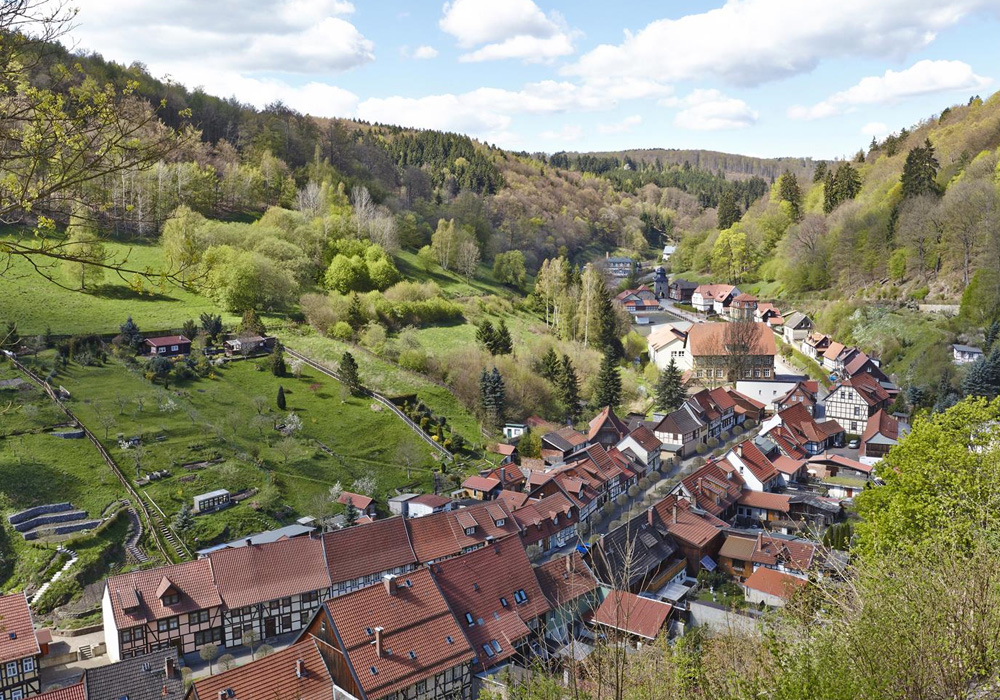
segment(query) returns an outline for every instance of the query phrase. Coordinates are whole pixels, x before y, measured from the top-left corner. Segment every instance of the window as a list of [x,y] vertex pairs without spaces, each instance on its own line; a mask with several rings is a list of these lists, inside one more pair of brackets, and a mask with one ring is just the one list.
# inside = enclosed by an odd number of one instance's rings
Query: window
[[13,662],[8,662],[6,665],[6,677],[9,678],[16,676],[18,673],[17,661]]
[[188,623],[192,625],[207,622],[209,621],[209,611],[203,610],[189,614],[188,619]]
[[852,433],[856,433],[857,431],[857,422],[853,421],[851,421],[851,429]]
[[521,604],[526,603],[528,599],[526,593],[524,589],[520,589],[514,592],[514,599],[517,604]]
[[123,644],[128,643],[132,641],[132,634],[131,630],[123,630],[121,633],[121,640]]
[[496,639],[491,640],[491,642],[493,648],[496,653],[500,653],[501,649],[501,645],[499,643]]
[[22,660],[22,668],[25,673],[34,671],[34,657],[28,657]]
[[162,632],[170,630],[174,630],[178,629],[179,625],[179,621],[177,617],[172,617],[164,620],[159,620],[157,624],[158,631]]
[[176,345],[172,345],[171,347],[171,351],[174,352],[178,351],[178,346]]
[[763,372],[765,378],[769,378],[771,375],[771,369],[767,368],[765,368]]
[[22,700],[23,696],[23,689],[18,688],[11,691],[11,700]]
[[505,524],[505,518],[499,518],[495,523],[497,527],[503,527]]
[[159,347],[157,350],[158,353],[165,354],[167,349],[164,345],[163,347]]
[[860,407],[858,406],[854,406],[853,409],[855,417],[860,415]]
[[470,612],[466,612],[465,615],[465,619],[467,623],[470,627],[474,626],[475,622],[473,616]]
[[179,593],[166,593],[161,599],[162,604],[165,606],[170,606],[179,603]]
[[196,648],[209,643],[222,643],[222,628],[214,628],[212,629],[203,631],[195,632],[194,639]]
[[465,529],[465,534],[470,536],[474,535],[475,531],[475,527],[470,527]]
[[482,647],[488,658],[492,658],[495,654],[490,644],[484,644]]

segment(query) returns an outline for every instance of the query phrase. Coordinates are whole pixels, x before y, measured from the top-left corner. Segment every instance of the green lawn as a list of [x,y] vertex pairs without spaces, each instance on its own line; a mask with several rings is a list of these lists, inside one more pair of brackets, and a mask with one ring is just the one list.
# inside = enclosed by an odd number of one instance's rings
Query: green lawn
[[[423,281],[432,281],[438,284],[447,297],[464,297],[490,295],[497,295],[507,297],[520,297],[521,293],[496,281],[490,267],[481,263],[474,279],[466,279],[454,271],[446,271],[436,264],[428,272],[424,269],[416,253],[409,251],[398,251],[394,256],[398,268],[405,278]],[[526,286],[530,286],[529,279]]]

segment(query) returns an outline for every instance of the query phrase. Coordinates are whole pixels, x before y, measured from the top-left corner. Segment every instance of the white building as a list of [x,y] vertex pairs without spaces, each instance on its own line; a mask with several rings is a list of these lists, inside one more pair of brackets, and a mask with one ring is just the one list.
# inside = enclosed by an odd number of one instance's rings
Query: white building
[[675,322],[657,327],[647,338],[647,347],[650,360],[661,370],[666,368],[672,359],[683,372],[692,369],[691,358],[687,345],[687,332],[692,324],[688,322]]

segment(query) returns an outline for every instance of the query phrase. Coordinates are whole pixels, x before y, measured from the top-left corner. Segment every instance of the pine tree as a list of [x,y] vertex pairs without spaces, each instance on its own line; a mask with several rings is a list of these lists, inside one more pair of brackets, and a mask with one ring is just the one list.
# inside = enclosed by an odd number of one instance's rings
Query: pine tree
[[120,325],[120,333],[122,340],[122,345],[130,349],[135,352],[138,352],[142,344],[143,340],[140,329],[130,316],[128,316],[126,322]]
[[187,319],[182,326],[182,335],[183,335],[190,340],[194,340],[197,334],[197,323],[192,319]]
[[939,194],[939,189],[936,181],[939,165],[931,143],[928,138],[923,146],[917,146],[910,150],[904,163],[901,179],[903,198],[916,197],[925,194]]
[[542,377],[551,382],[555,383],[560,373],[560,366],[559,359],[553,347],[551,345],[541,359],[541,366],[540,373]]
[[825,178],[828,171],[828,167],[826,161],[819,161],[816,166],[814,170],[813,177],[813,183],[818,183],[824,181]]
[[513,351],[513,343],[511,334],[504,320],[501,319],[495,335],[494,355],[510,355]]
[[659,409],[666,412],[671,412],[678,409],[687,397],[687,393],[683,385],[682,372],[677,366],[675,361],[672,357],[668,366],[660,372],[656,388],[656,404]]
[[855,198],[861,189],[862,182],[860,174],[856,168],[848,162],[844,162],[838,168],[834,180],[834,190],[837,204]]
[[207,312],[202,312],[199,318],[202,329],[210,339],[214,342],[218,335],[222,332],[223,328],[222,320],[220,315],[214,315]]
[[984,350],[989,351],[991,350],[998,337],[1000,337],[1000,321],[993,321],[987,328],[984,333],[985,337]]
[[270,370],[275,377],[282,377],[286,376],[287,370],[282,344],[276,340],[275,346],[271,353],[269,360]]
[[836,196],[835,179],[833,172],[828,170],[825,175],[823,180],[824,190],[824,199],[823,208],[825,213],[829,214],[835,209],[838,203]]
[[349,303],[346,316],[346,322],[356,331],[361,329],[365,324],[365,318],[362,310],[359,296],[356,292],[352,292]]
[[279,411],[284,411],[286,408],[286,400],[284,391],[283,386],[279,385],[277,396],[276,404]]
[[621,400],[622,385],[616,358],[609,353],[605,353],[601,363],[594,395],[594,406],[598,409],[608,406],[614,410],[619,407]]
[[344,518],[344,527],[348,528],[356,525],[359,517],[359,511],[354,505],[352,500],[349,496],[345,505]]
[[483,368],[480,377],[480,402],[485,419],[484,421],[490,429],[495,430],[502,426],[505,420],[505,406],[506,398],[504,381],[498,369],[495,366],[491,372]]
[[796,177],[790,171],[786,170],[779,179],[778,184],[778,192],[780,199],[789,203],[793,219],[797,221],[802,218],[801,205],[802,193]]
[[495,355],[494,349],[496,344],[496,331],[490,320],[485,320],[477,327],[476,338],[477,342],[492,355]]
[[363,391],[359,375],[359,369],[356,361],[351,353],[345,351],[341,360],[339,370],[340,377],[353,396],[359,396]]
[[601,284],[598,290],[596,321],[597,325],[596,331],[592,337],[592,345],[604,353],[609,354],[615,359],[622,357],[625,351],[619,336],[618,317],[610,293],[605,285]]
[[266,333],[266,328],[257,313],[255,309],[251,308],[245,311],[239,324],[236,329],[236,335],[255,335],[264,336]]
[[992,380],[992,369],[988,358],[982,356],[970,365],[962,383],[962,391],[965,396],[987,397],[991,399],[996,396],[996,388]]
[[737,204],[735,194],[731,188],[727,187],[722,193],[719,199],[719,203],[717,213],[717,225],[720,230],[724,230],[733,226],[741,218],[741,213]]
[[565,416],[568,423],[573,424],[579,421],[581,414],[579,388],[579,380],[569,356],[564,354],[559,365],[557,386],[559,399],[565,410]]

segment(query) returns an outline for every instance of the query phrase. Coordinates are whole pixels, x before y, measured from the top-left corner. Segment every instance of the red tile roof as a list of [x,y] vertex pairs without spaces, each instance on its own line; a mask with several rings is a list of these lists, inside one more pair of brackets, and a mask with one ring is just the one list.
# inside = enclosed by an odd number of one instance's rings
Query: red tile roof
[[778,413],[779,418],[795,439],[802,445],[806,442],[825,443],[830,435],[820,427],[803,403],[793,403]]
[[[428,568],[421,570],[329,600],[324,605],[325,613],[332,622],[357,680],[368,700],[377,700],[450,668],[471,661],[475,654]],[[378,657],[374,643],[374,629],[381,626],[383,654]]]
[[729,508],[738,498],[742,491],[744,483],[738,474],[730,470],[731,466],[727,464],[729,470],[723,469],[719,461],[707,463],[681,480],[685,490],[693,499],[692,505],[717,517]]
[[[692,326],[688,332],[688,342],[691,354],[695,356],[720,356],[726,354],[725,345],[725,329],[729,324],[725,322],[714,322],[712,323],[699,323]],[[764,324],[754,324],[754,330],[756,337],[752,355],[773,355],[777,353],[774,335]]]
[[793,459],[782,454],[773,459],[773,463],[775,467],[780,473],[788,475],[794,475],[800,472],[806,463],[806,460],[798,459]]
[[814,561],[817,545],[814,543],[802,540],[791,540],[775,537],[768,533],[758,533],[756,540],[752,559],[754,563],[769,566],[775,566],[779,564],[805,573],[811,569]]
[[524,505],[529,498],[528,494],[521,492],[505,490],[502,490],[498,495],[496,500],[504,503],[510,511],[515,511]]
[[726,527],[726,523],[711,515],[693,512],[689,503],[682,499],[678,499],[676,495],[670,495],[656,503],[653,507],[661,521],[666,527],[671,536],[675,539],[699,548],[707,545],[720,534],[721,528]]
[[174,336],[167,336],[152,338],[146,338],[144,342],[154,347],[166,346],[191,342],[189,339],[182,335],[176,335]]
[[[222,600],[215,584],[210,559],[204,558],[181,564],[122,574],[109,578],[106,583],[116,624],[119,628],[135,626],[146,622],[204,609],[221,606]],[[181,598],[177,604],[165,608],[156,594],[156,590],[165,576],[170,579]]]
[[785,599],[790,598],[794,591],[806,585],[805,580],[771,569],[762,567],[755,570],[743,585],[748,588],[770,595]]
[[[446,511],[406,521],[414,551],[418,560],[424,563],[456,555],[470,547],[482,546],[489,537],[497,540],[508,535],[516,534],[518,529],[509,509],[500,501],[475,505],[455,511]],[[465,533],[466,527],[461,524],[460,520],[470,522],[475,526],[475,530],[470,536]],[[498,525],[491,512],[495,515],[503,515],[504,525]]]
[[417,558],[411,545],[405,519],[400,516],[377,521],[360,528],[351,528],[323,534],[322,541],[332,584],[349,581],[370,575],[416,564]]
[[887,439],[897,441],[899,437],[899,421],[884,410],[880,409],[868,419],[865,429],[861,437],[861,441],[865,443],[877,435],[880,434]]
[[581,596],[596,590],[598,583],[578,552],[574,551],[564,556],[554,557],[534,569],[542,591],[554,609],[575,600]]
[[790,512],[789,495],[754,491],[750,490],[744,490],[737,502],[742,506],[786,513]]
[[564,492],[558,492],[538,500],[527,502],[513,513],[514,518],[521,530],[521,538],[525,545],[534,544],[576,524],[578,515],[578,508]]
[[606,406],[589,423],[589,429],[588,440],[594,441],[602,429],[608,428],[617,433],[620,440],[627,433],[628,429],[624,422],[619,419],[610,406]]
[[644,425],[640,425],[629,434],[642,448],[648,452],[659,450],[662,445],[661,441],[655,437],[654,433],[650,429]]
[[516,446],[504,443],[497,443],[493,451],[501,455],[510,456],[514,454],[516,450]]
[[338,498],[338,503],[346,506],[349,499],[354,507],[361,511],[365,511],[371,506],[374,501],[371,497],[361,494],[343,491]]
[[[277,698],[294,698],[298,700],[331,700],[333,680],[319,651],[317,641],[306,639],[267,656],[230,670],[197,680],[193,683],[193,697],[197,700],[216,700],[229,689],[233,689],[235,700],[273,700]],[[297,663],[300,659],[302,663],[304,673],[300,678],[297,674]]]
[[779,425],[768,432],[767,436],[775,442],[784,453],[794,459],[801,459],[805,458],[809,455],[798,443],[792,433],[783,426]]
[[[542,591],[533,569],[518,538],[513,536],[457,558],[446,560],[432,566],[432,573],[457,620],[464,629],[480,663],[485,667],[490,667],[511,656],[516,642],[531,634],[527,623],[549,611],[550,606]],[[521,590],[527,599],[518,604]],[[483,647],[491,644],[492,657]],[[494,640],[500,645],[498,652],[493,644]],[[472,624],[468,624],[467,614],[471,616]]]
[[594,614],[592,622],[650,640],[656,639],[663,629],[673,608],[669,603],[644,598],[629,592],[612,590]]
[[474,475],[465,479],[462,484],[462,488],[484,492],[489,492],[500,486],[500,479],[490,478]]
[[40,654],[40,648],[36,637],[32,617],[24,592],[11,594],[0,597],[0,645],[0,663]]
[[776,469],[769,459],[764,455],[752,440],[747,440],[738,444],[734,449],[736,455],[740,460],[762,484],[766,484],[777,477],[778,473]]
[[829,346],[823,354],[824,359],[836,360],[845,350],[845,346],[839,342],[831,341]]
[[451,503],[452,499],[438,494],[421,494],[409,500],[409,503],[423,505],[432,508],[439,508]]
[[765,404],[735,390],[730,388],[725,390],[728,395],[735,405],[737,409],[742,405],[751,407],[759,411],[763,411],[765,408]]
[[32,696],[32,700],[86,700],[86,692],[82,676],[79,681],[72,685],[58,689],[48,691],[38,695]]
[[331,586],[330,572],[324,554],[324,544],[322,540],[309,537],[299,537],[265,544],[218,550],[208,555],[221,598],[230,610],[311,591],[327,589]]

